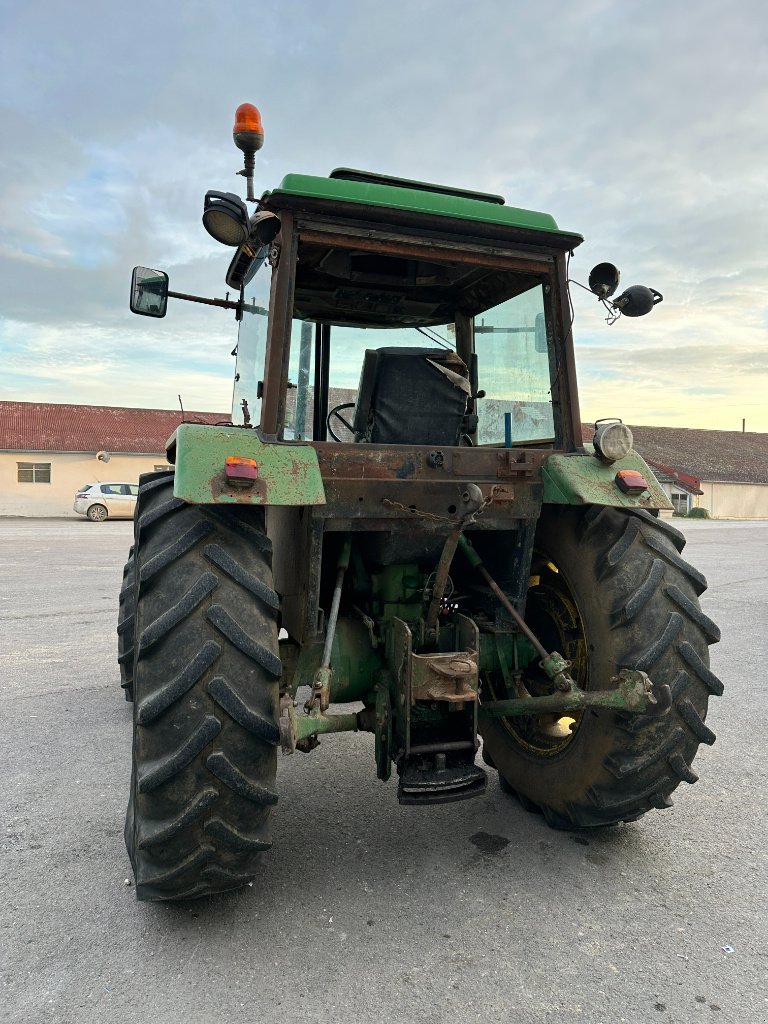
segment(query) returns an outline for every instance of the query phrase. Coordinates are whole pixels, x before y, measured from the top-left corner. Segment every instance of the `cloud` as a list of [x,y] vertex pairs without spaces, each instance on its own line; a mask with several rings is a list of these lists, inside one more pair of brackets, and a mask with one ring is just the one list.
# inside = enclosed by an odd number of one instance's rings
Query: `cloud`
[[[136,263],[165,268],[179,291],[222,296],[229,255],[207,236],[199,223],[205,189],[241,190],[239,155],[230,142],[231,117],[239,101],[257,102],[265,119],[266,143],[256,162],[258,186],[271,187],[290,170],[324,174],[337,165],[363,166],[406,177],[441,181],[504,194],[510,204],[552,212],[563,227],[588,236],[571,263],[571,276],[584,282],[592,265],[608,258],[622,269],[622,284],[649,283],[665,294],[664,303],[646,320],[604,326],[595,300],[574,289],[576,343],[584,410],[615,403],[612,411],[636,422],[678,422],[704,426],[728,423],[766,373],[766,151],[768,24],[757,0],[730,5],[702,0],[694,8],[651,0],[599,0],[541,5],[425,0],[385,5],[368,0],[260,2],[244,22],[241,12],[204,2],[133,3],[129,10],[86,0],[68,8],[43,0],[13,7],[0,44],[6,97],[0,120],[5,145],[0,167],[0,344],[3,356],[2,388],[20,399],[69,400],[74,387],[102,402],[155,405],[175,378],[212,396],[230,387],[235,324],[228,314],[176,303],[166,320],[146,324],[126,311],[130,269]],[[768,415],[753,401],[755,429],[768,430]]]

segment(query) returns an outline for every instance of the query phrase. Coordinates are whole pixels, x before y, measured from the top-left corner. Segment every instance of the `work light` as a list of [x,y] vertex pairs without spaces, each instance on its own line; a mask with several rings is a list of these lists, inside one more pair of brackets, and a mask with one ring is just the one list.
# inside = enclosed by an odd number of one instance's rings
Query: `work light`
[[245,204],[236,194],[209,190],[206,194],[204,203],[203,224],[210,235],[222,244],[238,247],[248,239],[250,232],[249,214]]
[[595,424],[595,433],[593,441],[596,455],[603,461],[607,463],[612,463],[625,457],[633,447],[633,436],[629,427],[623,424],[621,420],[598,420]]

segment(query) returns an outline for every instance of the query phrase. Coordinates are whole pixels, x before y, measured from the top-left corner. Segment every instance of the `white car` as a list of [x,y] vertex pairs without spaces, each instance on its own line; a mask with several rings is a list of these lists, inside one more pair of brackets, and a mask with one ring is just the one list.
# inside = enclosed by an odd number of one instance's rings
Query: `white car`
[[109,518],[133,518],[136,506],[138,491],[138,484],[118,482],[89,483],[76,492],[73,508],[75,512],[85,516],[93,522],[102,522]]

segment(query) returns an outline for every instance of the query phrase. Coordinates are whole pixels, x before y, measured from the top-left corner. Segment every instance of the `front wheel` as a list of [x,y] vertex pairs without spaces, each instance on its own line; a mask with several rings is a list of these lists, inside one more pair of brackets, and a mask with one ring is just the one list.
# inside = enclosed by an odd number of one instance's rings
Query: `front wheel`
[[270,847],[269,818],[278,795],[275,790],[278,701],[279,661],[276,618],[278,599],[272,587],[271,548],[264,531],[264,511],[189,506],[173,496],[173,479],[161,476],[140,484],[134,558],[136,591],[133,674],[134,698],[133,767],[125,833],[139,900],[161,900],[200,897],[244,885],[254,877],[260,852]]
[[[642,510],[595,507],[547,509],[539,524],[525,619],[549,650],[556,649],[572,662],[575,681],[584,689],[606,689],[620,668],[641,669],[657,684],[670,686],[674,706],[660,719],[592,709],[575,716],[547,716],[483,720],[484,756],[499,772],[503,788],[516,794],[527,809],[541,812],[550,825],[561,828],[593,827],[634,820],[650,809],[671,806],[670,794],[681,782],[694,783],[698,778],[690,766],[700,743],[714,743],[715,736],[705,723],[709,695],[720,695],[723,686],[709,668],[708,645],[719,640],[719,630],[701,610],[698,598],[707,586],[704,577],[679,556],[686,540],[679,531]],[[498,676],[490,673],[483,682],[483,697],[491,701],[515,696]],[[530,692],[544,692],[548,681],[534,672],[524,681]]]

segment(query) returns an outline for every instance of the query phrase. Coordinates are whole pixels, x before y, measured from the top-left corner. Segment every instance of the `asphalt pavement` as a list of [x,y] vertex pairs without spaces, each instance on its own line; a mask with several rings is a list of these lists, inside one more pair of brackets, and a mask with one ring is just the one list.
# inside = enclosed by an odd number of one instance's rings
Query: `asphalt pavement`
[[694,762],[701,781],[676,790],[674,807],[627,825],[586,835],[553,831],[501,792],[494,778],[483,798],[426,810],[398,806],[395,780],[385,785],[375,779],[372,736],[326,736],[317,752],[280,759],[273,845],[251,887],[223,896],[175,904],[143,904],[136,901],[122,835],[130,766],[131,712],[119,688],[115,632],[118,588],[133,526],[129,523],[0,519],[0,702],[3,823],[0,839],[0,1020],[34,1024],[260,1022],[531,1022],[762,1024],[768,1016],[768,892],[765,761],[768,523],[685,522],[686,555],[710,580],[702,607],[722,627],[723,641],[712,649],[713,668],[725,683],[725,695],[711,702],[708,723],[719,736]]

